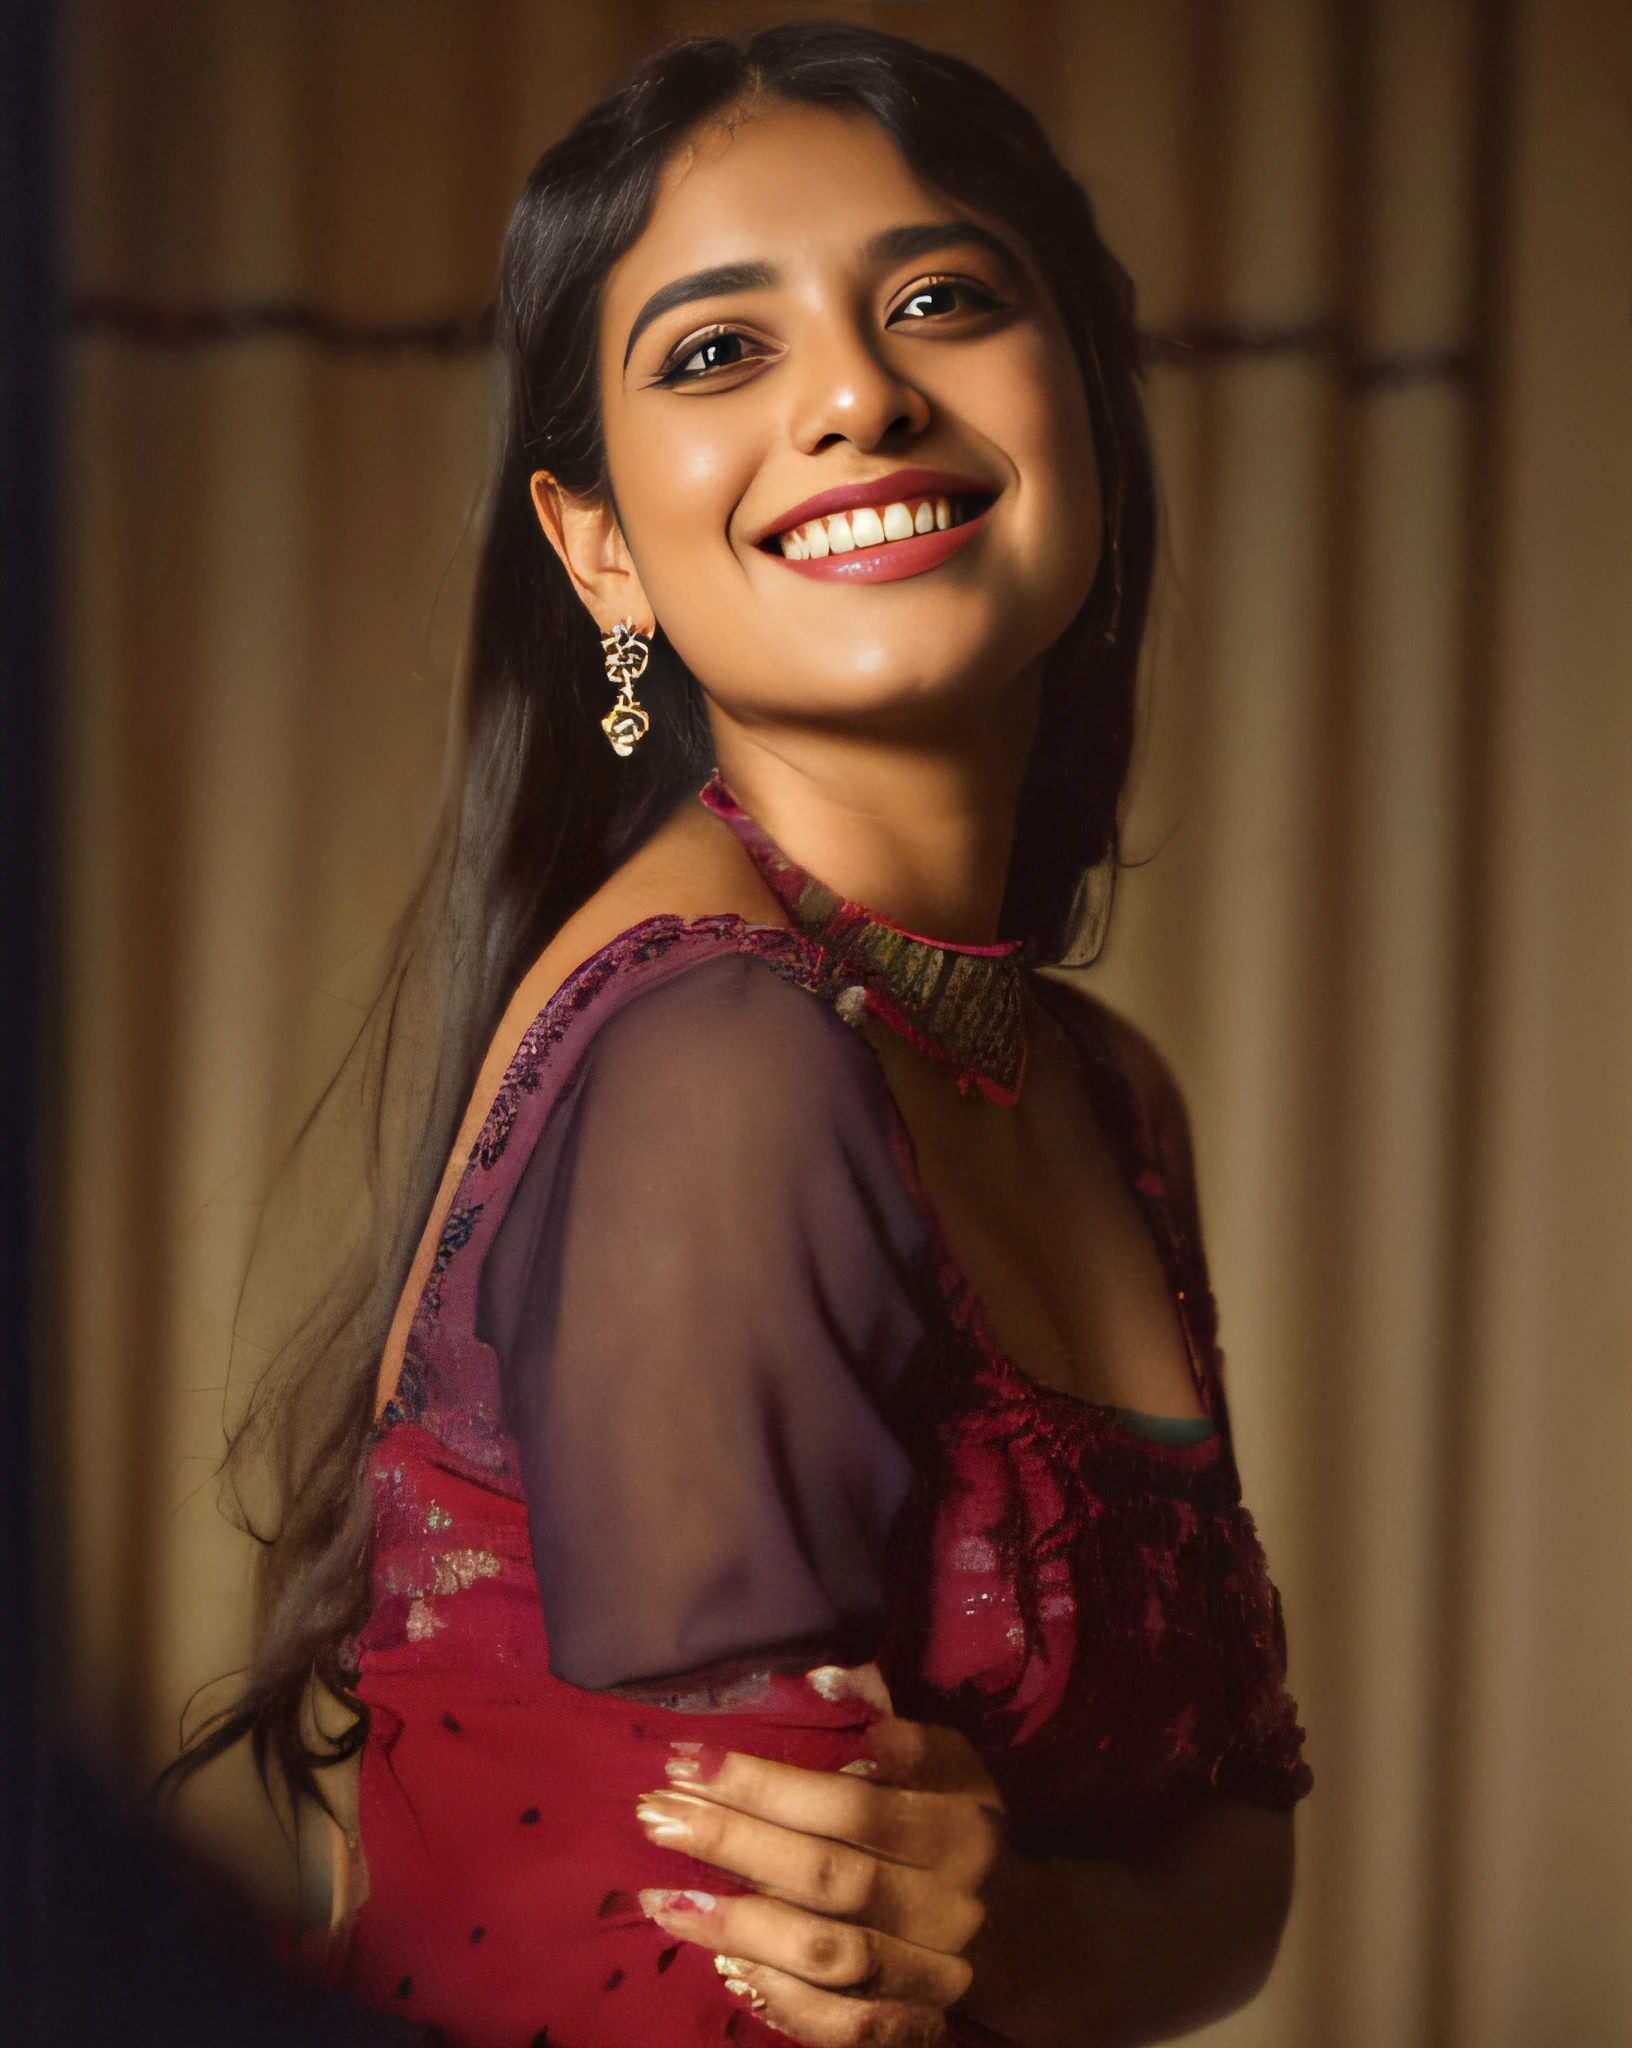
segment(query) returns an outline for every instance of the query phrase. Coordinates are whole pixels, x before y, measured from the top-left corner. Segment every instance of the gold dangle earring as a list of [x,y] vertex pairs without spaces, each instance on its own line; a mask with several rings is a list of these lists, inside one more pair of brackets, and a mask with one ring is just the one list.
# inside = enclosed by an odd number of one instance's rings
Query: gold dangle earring
[[618,691],[613,706],[600,723],[615,753],[621,758],[629,757],[650,728],[650,715],[634,696],[634,686],[647,667],[651,644],[650,637],[637,631],[627,618],[601,637],[607,677]]

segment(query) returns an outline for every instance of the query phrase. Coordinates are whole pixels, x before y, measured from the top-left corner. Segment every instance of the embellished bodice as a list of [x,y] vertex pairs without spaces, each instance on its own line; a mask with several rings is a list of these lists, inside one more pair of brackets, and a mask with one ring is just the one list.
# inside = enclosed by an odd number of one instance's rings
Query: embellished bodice
[[[1008,1000],[1002,982],[978,971],[958,986],[961,954],[876,925],[784,863],[776,880],[797,928],[657,918],[626,933],[569,978],[524,1036],[462,1177],[368,1463],[374,1498],[374,1608],[360,1641],[359,1690],[372,1716],[362,1780],[363,1839],[373,1886],[355,1933],[356,1985],[368,1998],[478,2047],[547,2042],[570,2048],[771,2038],[725,1993],[700,1953],[668,1945],[632,1897],[641,1884],[730,1886],[647,1840],[632,1820],[637,1794],[662,1783],[667,1742],[694,1738],[706,1714],[709,1741],[830,1770],[864,1753],[866,1710],[818,1697],[785,1657],[737,1658],[730,1673],[630,1695],[567,1683],[553,1669],[537,1531],[511,1395],[480,1310],[483,1271],[535,1153],[582,1105],[585,1073],[616,1022],[731,959],[840,1017],[858,1004],[934,1049],[966,1085],[1020,1086],[1025,1047],[989,1030]],[[918,1190],[906,1130],[883,1102],[884,1162],[860,1208],[872,1215],[881,1189],[922,1226],[893,1225],[883,1264],[902,1273],[900,1366],[870,1381],[864,1335],[850,1344],[848,1398],[873,1407],[900,1458],[869,1641],[900,1711],[960,1727],[993,1769],[1022,1848],[1100,1854],[1140,1845],[1215,1790],[1285,1807],[1307,1790],[1275,1596],[1236,1477],[1219,1377],[1211,1298],[1188,1207],[1169,1192],[1182,1169],[1086,1013],[1044,991],[1079,1047],[1165,1266],[1214,1428],[1201,1442],[1152,1442],[1118,1415],[1036,1386],[1005,1357]],[[732,1342],[733,1287],[726,1281],[672,1297],[722,1347]],[[651,1548],[596,1598],[646,1597],[662,1576]],[[638,1242],[611,1245],[584,1285],[619,1290]],[[731,1449],[740,1466],[765,1422],[743,1411]],[[1010,948],[991,950],[1002,975],[1025,972]],[[590,1492],[610,1529],[620,1496]],[[578,1455],[547,1488],[568,1497]]]

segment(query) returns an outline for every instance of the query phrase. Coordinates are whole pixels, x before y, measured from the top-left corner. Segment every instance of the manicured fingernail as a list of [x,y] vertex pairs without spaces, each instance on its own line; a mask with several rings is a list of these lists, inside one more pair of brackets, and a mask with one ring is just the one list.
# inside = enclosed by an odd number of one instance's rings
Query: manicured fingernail
[[665,1766],[666,1775],[671,1781],[679,1783],[708,1783],[717,1776],[727,1753],[715,1746],[692,1742],[675,1742],[670,1745],[672,1753]]
[[665,1801],[674,1795],[657,1795],[637,1801],[636,1817],[651,1839],[661,1845],[673,1845],[690,1840],[692,1832],[690,1822]]
[[714,1895],[698,1890],[646,1889],[637,1894],[642,1911],[650,1918],[712,1913],[718,1902]]
[[876,1773],[879,1767],[877,1762],[872,1759],[860,1758],[840,1767],[841,1774],[861,1776],[870,1776]]
[[635,1803],[635,1817],[652,1840],[666,1847],[692,1839],[691,1812],[700,1812],[709,1801],[691,1792],[645,1792]]
[[851,1667],[824,1665],[806,1672],[806,1681],[821,1698],[832,1703],[854,1701],[871,1707],[884,1716],[893,1712],[888,1692],[881,1675],[874,1665]]
[[716,1969],[724,1981],[725,1988],[734,1995],[747,1998],[755,2013],[763,2011],[766,2002],[763,1996],[739,1973],[749,1966],[740,1959],[718,1954],[713,1958]]

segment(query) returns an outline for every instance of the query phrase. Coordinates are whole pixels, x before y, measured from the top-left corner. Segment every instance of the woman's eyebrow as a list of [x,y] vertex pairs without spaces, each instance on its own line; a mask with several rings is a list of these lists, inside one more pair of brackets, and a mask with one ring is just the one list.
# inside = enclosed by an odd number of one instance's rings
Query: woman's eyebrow
[[865,246],[865,257],[873,263],[892,263],[908,261],[954,246],[973,244],[985,249],[1012,268],[1019,267],[1015,253],[1000,237],[966,217],[889,228],[874,236]]
[[777,282],[777,274],[770,264],[757,261],[723,265],[698,271],[674,280],[660,288],[649,297],[635,318],[628,337],[623,364],[626,368],[636,342],[652,321],[677,306],[702,299],[771,286]]

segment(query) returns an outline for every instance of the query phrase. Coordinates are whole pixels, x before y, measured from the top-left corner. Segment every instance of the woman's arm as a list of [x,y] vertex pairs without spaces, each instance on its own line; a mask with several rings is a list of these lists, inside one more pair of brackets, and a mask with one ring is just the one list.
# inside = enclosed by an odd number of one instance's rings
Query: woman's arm
[[1000,1847],[990,1783],[970,1748],[950,1732],[886,1720],[873,1733],[881,1769],[873,1781],[808,1772],[732,1754],[704,1779],[679,1773],[668,1791],[643,1802],[642,1823],[757,1888],[741,1898],[651,1893],[642,1902],[665,1929],[730,1959],[730,1978],[772,2024],[817,2048],[933,2043],[945,2039],[947,2005],[1029,2048],[1128,2048],[1188,2031],[1243,2004],[1260,1989],[1275,1955],[1291,1894],[1291,1817],[1219,1798],[1143,1859],[1028,1859]]
[[1240,2007],[1259,1992],[1274,1960],[1291,1897],[1293,1833],[1291,1815],[1215,1797],[1159,1849],[1138,1861],[1026,1859],[1006,1850],[985,1885],[986,1920],[969,1953],[974,1983],[963,2004],[970,2014],[1029,2048],[1127,2048],[1185,2033]]

